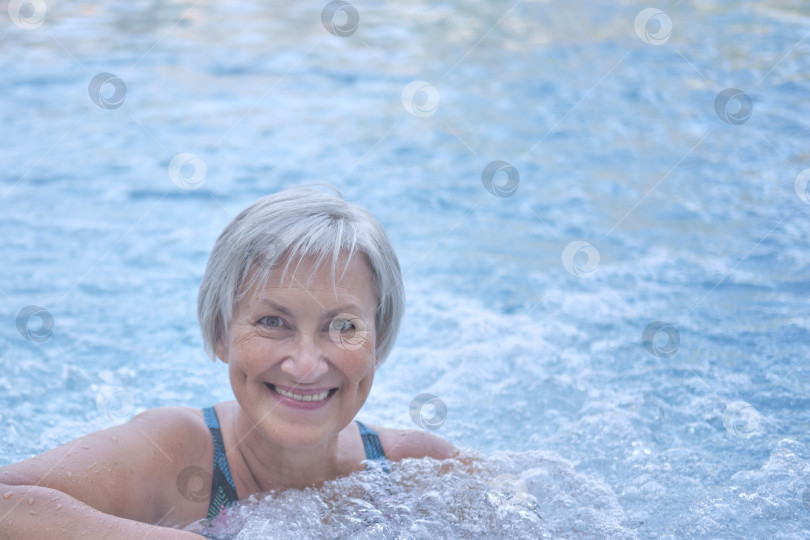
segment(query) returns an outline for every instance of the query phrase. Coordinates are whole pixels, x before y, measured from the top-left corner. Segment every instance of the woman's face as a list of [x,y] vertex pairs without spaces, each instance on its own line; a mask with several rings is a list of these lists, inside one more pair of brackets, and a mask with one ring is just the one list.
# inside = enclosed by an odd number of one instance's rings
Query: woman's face
[[322,265],[307,284],[307,278],[313,270],[313,259],[305,257],[295,272],[298,261],[293,261],[283,283],[280,279],[281,270],[276,270],[263,290],[250,291],[236,307],[227,335],[217,345],[217,355],[228,364],[232,388],[241,409],[266,438],[282,446],[303,448],[315,446],[332,438],[351,422],[369,395],[375,368],[375,313],[376,301],[369,270],[363,256],[354,257],[344,272],[345,258],[338,261],[334,284],[329,263]]

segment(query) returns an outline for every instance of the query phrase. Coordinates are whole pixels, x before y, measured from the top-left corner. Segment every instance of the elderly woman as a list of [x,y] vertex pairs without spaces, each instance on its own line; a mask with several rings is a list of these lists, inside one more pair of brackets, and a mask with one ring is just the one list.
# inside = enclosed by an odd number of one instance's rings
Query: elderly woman
[[239,214],[223,231],[213,248],[199,292],[198,314],[207,353],[227,363],[235,400],[206,408],[167,407],[144,411],[125,424],[87,435],[29,460],[0,468],[0,538],[200,538],[196,533],[175,529],[204,518],[214,519],[227,506],[250,495],[268,490],[311,486],[364,469],[364,460],[431,457],[444,459],[457,454],[453,445],[431,434],[369,426],[353,420],[369,395],[376,368],[386,359],[394,343],[403,311],[404,296],[398,260],[380,223],[365,209],[319,190],[295,188],[260,199]]

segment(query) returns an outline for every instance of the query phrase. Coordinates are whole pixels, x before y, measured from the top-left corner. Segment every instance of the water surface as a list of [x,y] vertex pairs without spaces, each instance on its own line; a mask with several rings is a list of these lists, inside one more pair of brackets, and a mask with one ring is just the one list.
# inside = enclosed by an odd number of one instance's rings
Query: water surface
[[[0,231],[0,405],[2,463],[13,462],[164,404],[204,407],[231,398],[225,366],[205,360],[196,321],[196,291],[214,238],[236,213],[258,197],[300,183],[329,182],[377,214],[389,232],[404,268],[408,305],[399,341],[358,418],[392,427],[415,428],[408,406],[417,395],[430,392],[445,403],[448,415],[436,433],[493,461],[492,470],[479,476],[450,475],[431,491],[404,481],[397,492],[366,507],[352,499],[318,515],[324,529],[292,520],[291,507],[322,504],[329,493],[291,493],[241,509],[247,538],[279,523],[300,535],[380,538],[516,536],[587,537],[802,538],[810,534],[808,318],[810,203],[795,178],[808,167],[810,11],[802,2],[657,2],[673,28],[665,42],[655,46],[638,37],[633,21],[648,4],[632,2],[354,2],[361,23],[347,38],[328,33],[320,20],[325,1],[267,5],[250,1],[89,4],[69,0],[49,3],[43,24],[27,30],[4,18],[0,30]],[[512,197],[495,197],[482,184],[482,170],[495,159],[512,164],[521,179]],[[15,324],[21,309],[39,305],[54,317],[53,331],[43,342],[24,338]],[[123,101],[116,109],[98,106],[87,91],[98,73],[111,73],[127,85]],[[195,154],[205,165],[205,177],[189,190],[171,180],[169,165],[179,153]],[[751,99],[750,118],[737,124],[722,120],[715,108],[717,96],[732,87]],[[645,349],[642,333],[657,320],[678,332],[677,348],[658,335]],[[323,489],[379,489],[362,474]],[[432,85],[405,108],[401,93],[416,80]],[[433,464],[403,463],[403,475],[419,476]],[[574,241],[591,245],[563,262],[563,252]],[[655,37],[664,18],[645,27]]]

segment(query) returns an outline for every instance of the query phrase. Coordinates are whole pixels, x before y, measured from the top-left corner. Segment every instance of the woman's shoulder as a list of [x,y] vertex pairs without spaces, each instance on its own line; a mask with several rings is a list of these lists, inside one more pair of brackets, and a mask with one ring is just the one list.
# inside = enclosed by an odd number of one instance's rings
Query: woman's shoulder
[[166,406],[146,410],[137,415],[129,422],[134,429],[159,441],[163,452],[170,456],[178,456],[177,462],[189,462],[193,463],[199,460],[207,460],[207,456],[212,453],[211,436],[205,421],[203,410],[198,408],[175,406]]
[[203,410],[199,408],[176,406],[165,406],[145,410],[134,417],[130,421],[144,423],[150,426],[166,428],[171,427],[177,428],[181,430],[199,430],[199,428],[205,426]]
[[418,458],[429,457],[442,460],[457,456],[458,450],[449,442],[434,434],[418,430],[407,430],[388,428],[374,425],[370,425],[378,434],[386,456],[389,460],[398,461],[407,458]]
[[166,406],[145,410],[131,419],[128,424],[136,430],[143,430],[160,436],[162,440],[168,441],[177,440],[180,444],[190,438],[194,439],[199,438],[206,428],[202,409],[176,406]]

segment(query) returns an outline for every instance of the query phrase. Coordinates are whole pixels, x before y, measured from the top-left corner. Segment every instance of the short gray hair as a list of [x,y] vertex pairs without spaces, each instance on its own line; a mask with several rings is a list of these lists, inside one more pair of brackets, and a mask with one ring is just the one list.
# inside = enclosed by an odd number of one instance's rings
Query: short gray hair
[[375,316],[377,366],[386,359],[394,344],[404,309],[404,290],[399,262],[388,237],[379,221],[366,208],[344,201],[339,193],[332,195],[316,189],[292,188],[259,199],[237,215],[223,231],[212,249],[199,291],[197,310],[206,353],[215,361],[217,342],[226,334],[237,303],[254,285],[263,285],[280,262],[286,260],[285,273],[291,262],[305,256],[316,256],[316,269],[329,259],[332,269],[332,279],[335,284],[338,258],[347,253],[347,264],[357,252],[363,254],[368,265],[377,302]]

